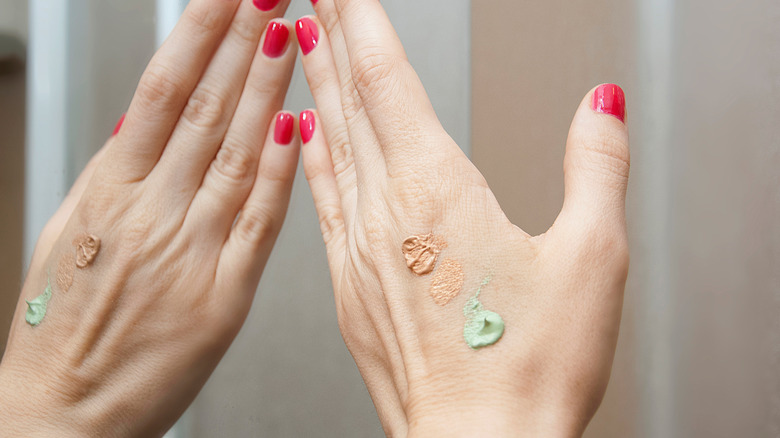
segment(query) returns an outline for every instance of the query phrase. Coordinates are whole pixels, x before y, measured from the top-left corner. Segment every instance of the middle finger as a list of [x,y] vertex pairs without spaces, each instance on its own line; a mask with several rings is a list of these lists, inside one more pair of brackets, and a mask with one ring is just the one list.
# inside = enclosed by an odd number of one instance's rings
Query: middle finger
[[175,189],[164,191],[177,199],[167,199],[175,208],[186,209],[200,186],[207,168],[217,153],[235,112],[263,31],[272,18],[283,15],[290,0],[277,1],[276,6],[268,10],[271,5],[266,2],[243,0],[228,32],[192,95],[179,120],[159,163],[150,176],[152,184]]

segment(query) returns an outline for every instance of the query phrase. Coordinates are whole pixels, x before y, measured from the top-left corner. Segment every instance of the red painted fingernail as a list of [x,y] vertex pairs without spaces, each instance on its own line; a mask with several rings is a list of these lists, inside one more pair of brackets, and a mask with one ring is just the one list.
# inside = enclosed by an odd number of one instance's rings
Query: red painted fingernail
[[292,142],[294,123],[294,115],[287,113],[280,113],[277,117],[274,135],[275,142],[280,145],[288,145]]
[[319,1],[317,0],[311,0],[311,2],[313,5],[317,5],[315,4]]
[[304,110],[300,115],[300,131],[302,140],[304,144],[308,143],[312,138],[314,134],[315,128],[315,117],[313,112],[309,110]]
[[275,8],[279,2],[281,0],[253,0],[253,4],[259,9],[263,11],[269,11]]
[[618,85],[612,84],[603,84],[596,89],[594,93],[592,106],[593,110],[597,112],[612,115],[625,123],[625,116],[626,108],[624,91]]
[[296,33],[302,51],[304,55],[309,54],[317,46],[319,37],[319,31],[315,22],[307,17],[303,17],[296,22]]
[[116,125],[112,134],[112,137],[118,134],[122,126],[126,116],[126,114],[123,114],[120,118]]
[[269,23],[263,47],[263,52],[269,57],[276,58],[282,55],[286,49],[289,36],[289,30],[285,24],[277,21],[273,21]]

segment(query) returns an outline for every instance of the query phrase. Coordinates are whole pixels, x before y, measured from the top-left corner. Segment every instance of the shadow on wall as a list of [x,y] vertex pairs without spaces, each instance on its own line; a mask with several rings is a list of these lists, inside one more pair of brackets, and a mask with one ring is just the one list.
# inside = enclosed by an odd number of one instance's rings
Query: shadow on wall
[[4,352],[11,321],[21,286],[24,206],[25,104],[25,94],[24,45],[14,38],[0,36],[0,200],[0,241],[3,247],[0,253],[0,337],[0,356]]

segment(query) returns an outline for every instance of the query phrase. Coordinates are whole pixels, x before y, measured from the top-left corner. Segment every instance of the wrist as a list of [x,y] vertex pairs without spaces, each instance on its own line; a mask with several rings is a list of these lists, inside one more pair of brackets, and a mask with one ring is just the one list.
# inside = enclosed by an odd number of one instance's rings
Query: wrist
[[584,418],[574,409],[568,408],[562,403],[546,403],[540,398],[523,397],[516,394],[493,392],[485,390],[478,393],[472,392],[465,397],[449,397],[443,396],[429,397],[432,403],[412,405],[408,411],[408,434],[409,438],[434,436],[465,437],[481,436],[490,437],[539,437],[562,438],[581,437],[588,422],[588,418]]
[[[71,437],[84,436],[73,428],[83,425],[78,422],[69,422],[64,419],[66,415],[65,409],[50,404],[45,401],[45,388],[35,383],[25,380],[26,376],[11,372],[7,364],[0,365],[0,429],[6,437],[48,437],[52,436],[65,437]],[[28,370],[28,375],[33,375],[34,370]]]

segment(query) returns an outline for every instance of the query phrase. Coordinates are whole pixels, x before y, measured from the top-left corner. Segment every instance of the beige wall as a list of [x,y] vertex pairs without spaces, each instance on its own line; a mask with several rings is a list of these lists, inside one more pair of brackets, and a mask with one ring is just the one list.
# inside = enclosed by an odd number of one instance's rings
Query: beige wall
[[632,264],[627,290],[623,324],[612,379],[602,406],[585,435],[592,437],[687,437],[780,436],[780,227],[780,29],[776,26],[780,5],[776,1],[644,0],[629,2],[614,0],[525,2],[499,0],[472,3],[473,57],[473,156],[512,221],[534,234],[543,232],[551,225],[561,206],[563,193],[561,160],[570,119],[585,91],[602,82],[617,82],[626,88],[632,141],[632,176],[628,201]]

